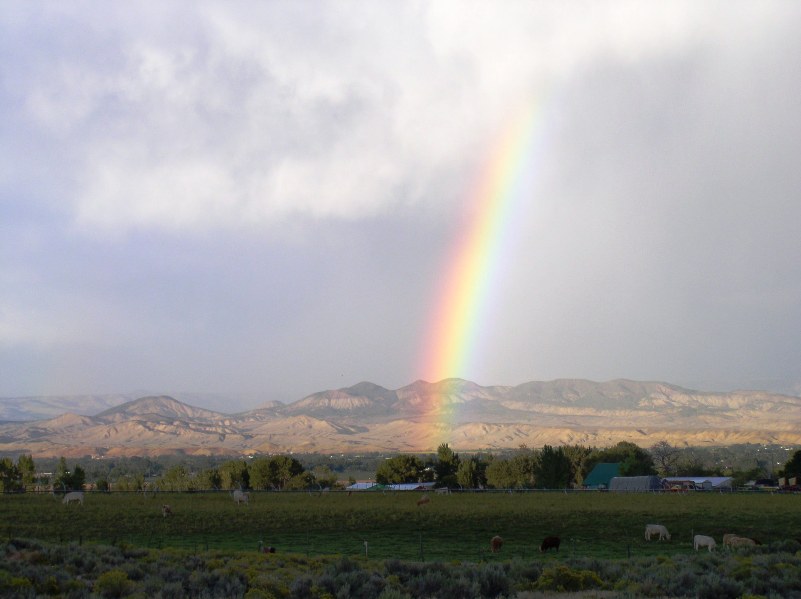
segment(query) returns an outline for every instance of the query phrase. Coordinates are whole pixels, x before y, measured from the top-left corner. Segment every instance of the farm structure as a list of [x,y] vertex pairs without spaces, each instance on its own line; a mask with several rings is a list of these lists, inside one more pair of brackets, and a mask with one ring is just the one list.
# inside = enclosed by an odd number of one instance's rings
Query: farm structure
[[404,483],[384,484],[369,482],[357,482],[348,486],[345,490],[350,491],[429,491],[434,489],[435,483],[431,482],[423,483]]
[[596,489],[600,490],[609,488],[609,484],[612,478],[620,476],[620,463],[598,463],[584,479],[583,483],[583,487],[587,489]]
[[685,477],[676,476],[674,477],[667,477],[663,479],[665,488],[672,490],[691,490],[728,491],[732,490],[733,480],[731,477]]
[[661,479],[657,476],[634,476],[632,477],[615,477],[610,480],[609,487],[609,491],[628,491],[632,492],[659,491],[663,489]]

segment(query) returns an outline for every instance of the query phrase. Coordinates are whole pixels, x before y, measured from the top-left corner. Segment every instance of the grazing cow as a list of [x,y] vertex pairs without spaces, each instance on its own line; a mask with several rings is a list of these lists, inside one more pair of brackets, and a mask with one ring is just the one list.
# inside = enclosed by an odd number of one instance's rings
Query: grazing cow
[[701,547],[707,547],[710,553],[716,547],[716,543],[713,538],[705,535],[695,535],[693,544],[696,551]]
[[249,504],[249,494],[238,489],[233,491],[232,495],[233,499],[236,504]]
[[542,542],[540,548],[540,552],[546,552],[550,549],[554,548],[557,552],[559,551],[560,543],[561,542],[559,537],[551,536],[547,536]]
[[72,503],[77,503],[83,506],[84,498],[84,493],[81,491],[71,491],[73,492],[66,493],[63,498],[62,501],[63,504],[68,505]]
[[725,546],[730,546],[733,539],[737,538],[737,534],[728,533],[723,535],[722,544]]
[[490,541],[490,549],[492,553],[498,553],[501,549],[503,545],[503,539],[499,536],[495,535]]
[[658,524],[647,524],[645,530],[645,540],[650,541],[652,535],[657,534],[660,541],[665,539],[670,540],[671,537],[670,534],[665,526]]
[[756,545],[756,541],[752,539],[743,537],[736,537],[736,536],[728,541],[731,548],[746,547],[751,547]]
[[417,506],[421,506],[429,503],[430,501],[430,497],[429,499],[428,495],[424,495],[416,502]]
[[166,504],[162,505],[162,513],[163,517],[167,517],[173,513],[170,505]]

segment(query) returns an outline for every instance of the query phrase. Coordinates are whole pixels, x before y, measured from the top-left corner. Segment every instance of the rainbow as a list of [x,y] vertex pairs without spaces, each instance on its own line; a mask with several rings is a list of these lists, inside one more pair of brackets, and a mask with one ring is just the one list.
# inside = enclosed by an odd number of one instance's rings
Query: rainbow
[[450,378],[468,378],[477,358],[476,352],[487,316],[493,305],[492,298],[510,240],[510,223],[525,205],[525,190],[530,189],[537,154],[541,145],[540,127],[542,120],[536,105],[530,105],[516,115],[500,136],[467,199],[466,206],[471,212],[470,222],[451,250],[446,266],[442,285],[434,302],[435,307],[428,328],[421,371],[424,379],[435,382]]

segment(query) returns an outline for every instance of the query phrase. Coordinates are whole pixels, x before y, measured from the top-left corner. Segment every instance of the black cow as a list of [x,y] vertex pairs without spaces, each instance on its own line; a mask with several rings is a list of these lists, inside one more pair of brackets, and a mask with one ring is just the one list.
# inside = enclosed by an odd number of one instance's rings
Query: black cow
[[561,542],[559,537],[551,536],[547,536],[543,541],[540,547],[540,552],[545,552],[552,548],[559,552],[560,541]]

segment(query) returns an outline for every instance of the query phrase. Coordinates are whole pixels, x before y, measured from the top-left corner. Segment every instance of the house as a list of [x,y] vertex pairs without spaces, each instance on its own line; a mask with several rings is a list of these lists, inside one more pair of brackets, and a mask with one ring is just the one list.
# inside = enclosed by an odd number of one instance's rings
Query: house
[[634,492],[653,491],[662,491],[662,480],[657,476],[652,475],[648,476],[614,477],[610,480],[609,487],[609,491],[630,491]]
[[608,489],[611,479],[620,475],[620,463],[598,463],[587,476],[583,479],[583,487],[589,489]]

